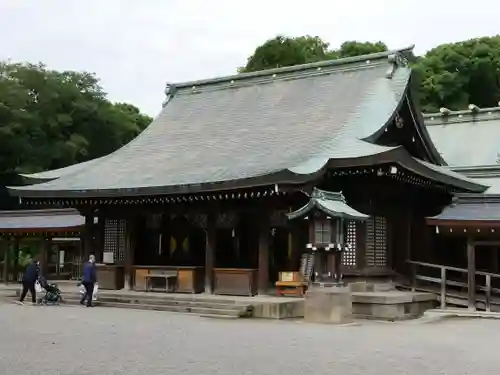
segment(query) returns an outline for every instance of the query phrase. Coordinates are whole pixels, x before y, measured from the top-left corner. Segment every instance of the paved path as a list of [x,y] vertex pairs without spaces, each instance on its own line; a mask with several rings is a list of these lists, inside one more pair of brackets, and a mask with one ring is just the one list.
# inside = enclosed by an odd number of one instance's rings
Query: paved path
[[183,374],[262,375],[336,374],[351,375],[425,375],[429,374],[474,375],[500,374],[500,360],[498,352],[500,320],[451,320],[422,324],[413,322],[397,323],[365,322],[358,326],[335,327],[286,321],[237,320],[233,321],[203,319],[199,317],[159,312],[98,308],[90,309],[69,306],[49,307],[17,306],[0,302],[0,374],[112,375],[116,374],[131,375]]

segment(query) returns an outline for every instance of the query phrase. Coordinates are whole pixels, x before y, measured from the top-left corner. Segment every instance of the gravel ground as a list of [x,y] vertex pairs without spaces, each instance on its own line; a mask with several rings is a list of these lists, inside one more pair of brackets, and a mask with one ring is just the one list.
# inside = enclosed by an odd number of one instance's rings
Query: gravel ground
[[183,374],[293,375],[304,374],[424,375],[447,374],[454,375],[469,374],[473,375],[500,374],[500,363],[498,349],[500,326],[500,320],[451,320],[422,324],[413,322],[397,323],[363,322],[359,325],[338,327],[304,323],[300,321],[214,320],[185,315],[156,312],[101,308],[20,306],[0,303],[0,374],[53,374],[66,375],[101,374],[105,375],[122,374],[132,375]]

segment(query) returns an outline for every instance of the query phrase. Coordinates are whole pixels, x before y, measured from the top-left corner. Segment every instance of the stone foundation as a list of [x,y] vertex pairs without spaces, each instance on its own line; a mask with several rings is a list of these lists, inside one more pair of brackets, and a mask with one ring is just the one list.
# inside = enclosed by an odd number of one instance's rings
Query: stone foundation
[[345,324],[353,322],[352,313],[352,305],[351,292],[349,287],[320,287],[318,288],[312,288],[307,291],[304,302],[304,317],[307,322],[334,324]]
[[293,300],[284,302],[279,301],[269,302],[253,303],[253,317],[257,318],[276,319],[299,318],[304,318],[304,300],[302,299]]
[[353,315],[358,318],[393,321],[417,318],[423,315],[424,312],[435,307],[437,302],[435,296],[430,293],[416,293],[408,292],[391,291],[387,292],[353,292],[352,298],[353,302]]

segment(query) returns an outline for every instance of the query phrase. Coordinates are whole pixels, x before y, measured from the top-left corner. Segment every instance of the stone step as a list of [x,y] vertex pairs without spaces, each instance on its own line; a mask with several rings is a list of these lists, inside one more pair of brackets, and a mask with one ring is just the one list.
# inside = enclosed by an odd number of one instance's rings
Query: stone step
[[[248,304],[235,303],[229,300],[220,300],[198,299],[176,298],[151,298],[147,296],[125,296],[103,295],[99,294],[99,301],[104,302],[114,302],[134,304],[159,305],[173,305],[190,307],[211,308],[239,310],[247,310],[252,308],[252,306]],[[81,295],[74,293],[76,294],[64,294],[62,298],[66,300],[69,299],[78,300]]]
[[[237,318],[247,316],[249,311],[245,310],[226,309],[218,308],[196,307],[177,305],[140,304],[124,302],[111,302],[99,300],[95,302],[96,306],[122,308],[144,310],[149,310],[170,312],[187,313],[203,316],[229,316]],[[66,304],[75,305],[79,305],[79,299],[66,299],[62,302]]]
[[[250,305],[241,305],[222,303],[212,303],[194,300],[187,300],[189,301],[171,299],[165,300],[157,300],[146,298],[128,298],[106,297],[99,296],[99,302],[108,302],[112,303],[116,302],[128,304],[145,305],[172,306],[197,307],[202,308],[209,308],[227,310],[234,310],[238,311],[251,310],[252,306]],[[63,300],[79,300],[81,296],[75,295],[64,295]]]
[[[206,296],[203,294],[193,294],[171,293],[151,293],[143,294],[137,293],[137,294],[109,292],[103,290],[99,290],[99,298],[117,298],[123,300],[127,299],[130,300],[146,300],[144,299],[155,301],[191,301],[222,304],[229,305],[246,305],[246,304],[231,298],[219,298],[216,296]],[[70,292],[62,290],[62,296],[69,296],[80,295],[78,291]]]

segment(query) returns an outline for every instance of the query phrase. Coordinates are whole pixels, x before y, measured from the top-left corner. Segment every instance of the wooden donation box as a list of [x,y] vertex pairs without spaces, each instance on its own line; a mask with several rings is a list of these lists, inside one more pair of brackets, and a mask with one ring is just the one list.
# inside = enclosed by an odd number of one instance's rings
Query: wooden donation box
[[253,296],[257,294],[257,269],[225,268],[214,268],[214,293],[222,295],[249,296]]
[[191,267],[187,266],[185,267],[177,267],[177,285],[176,292],[183,293],[200,293],[204,291],[203,267]]
[[119,290],[124,288],[124,267],[119,265],[97,264],[97,268],[96,270],[99,289],[115,290]]
[[[204,291],[204,280],[203,267],[187,266],[135,266],[135,287],[137,290],[152,291],[158,291],[156,290],[183,293],[200,293]],[[171,283],[172,285],[166,285]]]

